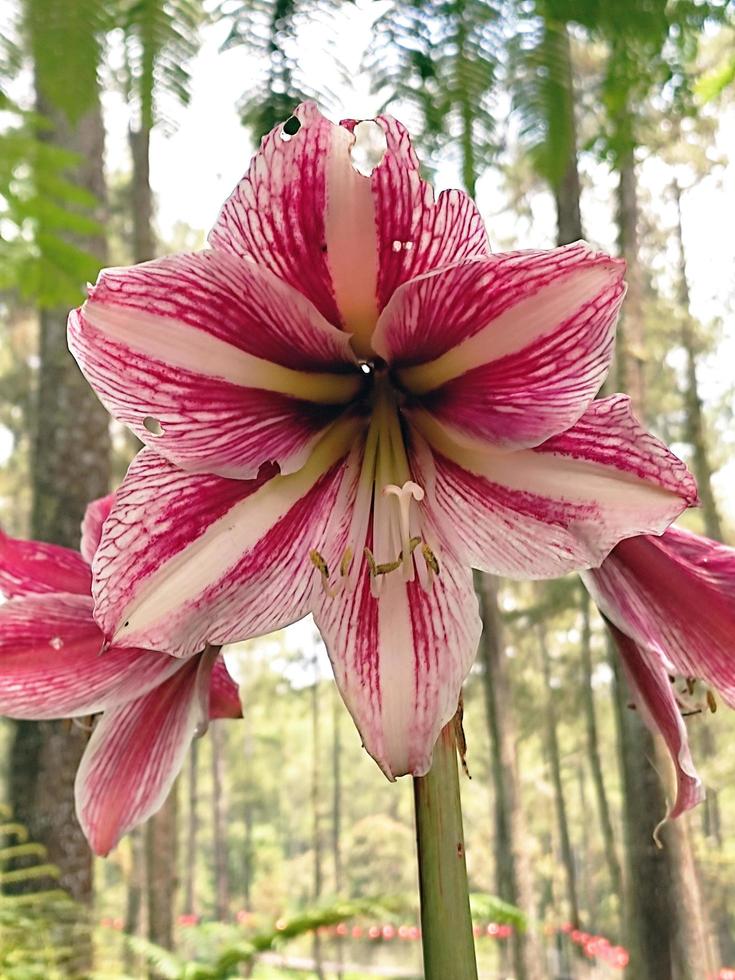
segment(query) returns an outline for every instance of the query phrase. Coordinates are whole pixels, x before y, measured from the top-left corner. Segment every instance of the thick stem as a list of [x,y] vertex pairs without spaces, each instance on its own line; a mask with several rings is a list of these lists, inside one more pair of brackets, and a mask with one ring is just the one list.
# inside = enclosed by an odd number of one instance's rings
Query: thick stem
[[428,775],[414,779],[414,791],[425,980],[477,980],[477,970],[468,892],[454,723],[450,722],[442,731],[435,747],[432,767]]

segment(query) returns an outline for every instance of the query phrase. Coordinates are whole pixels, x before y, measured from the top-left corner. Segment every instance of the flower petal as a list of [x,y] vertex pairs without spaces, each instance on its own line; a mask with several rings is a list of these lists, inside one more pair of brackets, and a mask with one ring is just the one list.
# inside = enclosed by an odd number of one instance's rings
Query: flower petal
[[534,446],[569,427],[579,418],[600,387],[611,363],[616,320],[624,292],[622,262],[592,251],[584,242],[547,252],[513,253],[466,262],[407,283],[395,294],[382,316],[373,341],[378,353],[397,368],[398,379],[449,429],[456,440],[481,447],[522,448]]
[[156,812],[164,802],[179,771],[191,741],[203,724],[198,675],[200,657],[183,662],[177,661],[177,670],[167,681],[145,696],[107,711],[97,723],[78,770],[75,785],[77,816],[93,851],[104,856],[116,845],[121,836]]
[[248,172],[227,201],[209,238],[212,247],[254,259],[307,296],[328,320],[354,334],[354,347],[362,357],[371,354],[370,338],[380,311],[400,283],[435,268],[488,250],[483,223],[472,201],[460,191],[444,192],[435,203],[432,188],[421,179],[418,163],[405,128],[388,116],[375,120],[382,130],[387,150],[369,178],[356,171],[352,155],[356,120],[345,120],[338,126],[325,119],[311,102],[295,109],[292,126],[299,129],[292,134],[279,125],[265,139]]
[[[353,717],[367,750],[390,779],[407,773],[424,774],[430,767],[433,748],[441,728],[456,713],[461,686],[475,656],[481,625],[470,570],[458,562],[452,550],[433,537],[426,538],[438,563],[438,574],[419,575],[414,581],[404,581],[402,570],[394,569],[375,583],[371,582],[370,563],[363,555],[363,544],[367,544],[377,563],[389,556],[381,553],[381,539],[390,538],[388,526],[378,527],[375,521],[388,516],[378,507],[363,525],[361,514],[364,490],[360,469],[360,445],[355,446],[331,513],[323,552],[325,587],[318,588],[313,595],[313,616],[324,640],[342,697]],[[411,522],[411,532],[425,530]],[[355,552],[352,568],[346,556]],[[376,585],[379,597],[374,597],[372,585]]]
[[271,466],[253,481],[230,480],[212,475],[185,473],[148,449],[137,455],[119,491],[94,562],[95,614],[106,636],[115,644],[143,646],[185,656],[200,652],[207,644],[220,645],[271,631],[305,616],[313,581],[309,551],[319,547],[338,480],[340,461],[354,438],[354,425],[324,440],[302,471],[282,478]]
[[91,587],[91,575],[89,567],[78,552],[56,545],[13,538],[0,531],[0,593],[8,597],[47,593],[62,592],[89,596]]
[[81,550],[82,557],[90,566],[101,537],[103,524],[107,518],[114,503],[115,497],[114,492],[92,502],[87,506],[82,523]]
[[688,506],[696,503],[696,487],[684,464],[638,424],[624,395],[595,401],[574,427],[534,449],[508,453],[482,453],[458,447],[432,419],[420,419],[422,432],[434,451],[434,473],[427,452],[414,451],[415,478],[424,485],[433,484],[433,493],[427,492],[427,508],[438,534],[449,536],[468,563],[483,570],[516,578],[546,578],[597,565],[621,539],[643,533],[660,533]]
[[223,718],[242,718],[242,707],[240,698],[239,687],[229,673],[223,659],[219,657],[213,668],[210,681],[209,710],[209,718],[213,720]]
[[704,800],[703,786],[693,765],[688,742],[687,729],[676,701],[666,667],[657,652],[638,645],[610,623],[610,629],[620,656],[636,708],[640,711],[642,719],[653,733],[661,735],[670,753],[676,771],[677,789],[676,798],[666,817],[673,819]]
[[700,678],[717,689],[731,706],[735,707],[735,550],[680,528],[669,528],[661,537],[641,536],[620,543],[599,568],[584,575],[583,580],[598,606],[617,627],[632,637],[640,646],[651,647],[664,656],[676,673]]
[[84,306],[69,318],[69,345],[86,376],[109,411],[143,441],[183,468],[245,478],[255,476],[263,462],[277,461],[285,472],[300,468],[317,438],[363,385],[346,336],[328,324],[305,298],[262,268],[224,253],[207,252],[166,258],[127,269],[104,270]]
[[37,720],[91,715],[113,705],[145,693],[167,678],[179,665],[174,658],[142,650],[113,648],[101,655],[102,635],[93,618],[91,597],[56,594],[31,596],[12,600],[0,606],[0,715]]
[[390,779],[406,774],[423,775],[430,769],[433,748],[441,729],[456,712],[462,683],[475,657],[481,626],[470,572],[449,555],[441,555],[440,572],[429,593],[416,581],[406,583],[397,577],[385,582],[380,598],[372,597],[368,569],[363,568],[353,592],[343,592],[333,598],[323,593],[316,601],[314,616],[328,650],[339,689],[364,741],[365,748]]

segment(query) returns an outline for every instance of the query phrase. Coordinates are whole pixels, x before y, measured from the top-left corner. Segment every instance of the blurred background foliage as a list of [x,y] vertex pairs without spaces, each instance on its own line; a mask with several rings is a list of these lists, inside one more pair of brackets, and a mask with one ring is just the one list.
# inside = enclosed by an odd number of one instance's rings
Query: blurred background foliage
[[[412,131],[428,174],[477,194],[495,247],[543,247],[584,237],[627,258],[629,284],[611,389],[629,391],[640,415],[690,463],[698,478],[703,506],[689,521],[695,529],[734,544],[733,276],[708,281],[698,260],[692,199],[710,209],[711,233],[731,255],[735,140],[735,25],[731,3],[694,0],[404,0],[118,0],[7,0],[0,25],[0,517],[4,530],[76,547],[83,505],[119,482],[136,446],[98,407],[65,351],[65,317],[101,265],[141,261],[169,251],[202,247],[205,225],[160,219],[160,207],[205,194],[195,177],[199,146],[151,179],[179,128],[186,129],[199,90],[211,91],[213,114],[226,107],[240,118],[229,142],[241,172],[259,139],[303,98],[316,98],[332,116],[355,115],[354,103],[398,115]],[[0,977],[224,976],[419,977],[410,784],[388,785],[365,755],[328,674],[323,652],[307,627],[230,650],[246,710],[242,723],[213,723],[209,737],[194,744],[185,771],[164,810],[105,860],[93,862],[74,822],[70,787],[86,735],[63,724],[1,724],[4,795],[17,817],[1,824]],[[630,951],[629,980],[705,980],[735,961],[734,719],[725,709],[712,716],[697,703],[686,723],[708,790],[708,802],[664,832],[664,849],[655,850],[651,831],[665,811],[666,763],[631,706],[602,629],[574,579],[537,587],[477,578],[486,630],[464,696],[471,779],[463,783],[467,850],[481,967],[489,975],[528,979],[614,976],[609,958],[578,955],[569,930],[600,934]],[[231,65],[228,88],[206,87],[220,64]],[[183,173],[187,188],[175,201],[167,185]]]

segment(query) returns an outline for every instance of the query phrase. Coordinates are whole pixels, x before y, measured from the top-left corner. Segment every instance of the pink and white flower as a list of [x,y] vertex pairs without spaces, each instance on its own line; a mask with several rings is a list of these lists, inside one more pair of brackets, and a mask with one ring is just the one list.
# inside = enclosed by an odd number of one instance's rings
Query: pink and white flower
[[[515,577],[549,577],[598,564],[624,536],[662,531],[697,495],[684,465],[638,425],[624,396],[593,401],[609,367],[623,289],[623,264],[580,243],[556,250],[490,254],[481,218],[470,198],[455,190],[433,198],[402,126],[390,118],[333,125],[307,103],[265,139],[248,172],[225,204],[204,251],[103,272],[84,306],[69,317],[70,348],[106,407],[146,443],[120,489],[94,561],[95,614],[109,644],[162,649],[183,657],[203,648],[271,631],[313,612],[329,651],[338,685],[370,753],[389,777],[427,772],[438,731],[455,712],[461,685],[473,659],[481,627],[469,567]],[[368,177],[356,169],[353,153],[364,126],[378,128],[386,151]]]
[[210,719],[242,716],[238,691],[215,647],[184,660],[148,650],[112,647],[102,654],[103,636],[93,617],[90,568],[84,557],[94,553],[111,497],[89,505],[83,528],[82,554],[58,546],[14,539],[0,532],[0,591],[11,598],[0,606],[0,716],[36,720],[98,716],[77,774],[75,792],[78,818],[94,852],[107,855],[123,834],[149,817],[163,804],[183,763],[191,738],[204,732]]
[[613,626],[613,633],[637,706],[652,729],[662,735],[671,754],[677,773],[677,795],[669,816],[676,816],[702,800],[702,786],[692,763],[681,708],[690,708],[689,684],[674,686],[677,678],[696,679],[717,690],[728,705],[735,708],[735,550],[685,529],[670,527],[661,537],[641,536],[622,541],[599,567],[581,575],[598,608]]

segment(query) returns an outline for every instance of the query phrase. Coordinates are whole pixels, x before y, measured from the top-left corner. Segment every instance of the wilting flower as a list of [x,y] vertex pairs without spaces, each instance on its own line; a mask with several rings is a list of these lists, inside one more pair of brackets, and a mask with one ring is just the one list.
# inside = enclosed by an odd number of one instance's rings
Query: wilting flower
[[601,611],[611,624],[636,704],[652,729],[661,733],[672,756],[677,772],[677,797],[669,815],[676,816],[702,799],[702,788],[691,759],[682,712],[692,710],[692,699],[703,682],[707,686],[699,698],[701,708],[713,704],[711,688],[715,688],[729,705],[735,707],[735,550],[704,537],[672,526],[661,537],[641,536],[621,542],[599,568],[583,573],[583,581]]
[[89,561],[94,552],[111,497],[90,505],[83,528],[81,554],[58,546],[14,539],[0,532],[0,592],[12,598],[0,606],[0,715],[35,720],[101,716],[96,720],[76,777],[75,794],[78,818],[94,852],[105,855],[127,831],[154,813],[162,805],[181,767],[191,739],[205,730],[209,719],[242,716],[238,692],[215,647],[184,660],[152,651],[112,647],[101,655],[103,637],[93,618]]
[[[308,104],[266,138],[245,177],[226,203],[209,238],[210,250],[103,272],[84,306],[70,316],[70,347],[103,403],[149,446],[134,461],[119,493],[94,561],[95,615],[110,643],[164,649],[183,657],[203,648],[271,631],[313,612],[328,649],[339,686],[369,751],[389,777],[427,771],[438,730],[456,711],[459,689],[473,659],[481,626],[469,566],[513,577],[550,577],[599,563],[622,537],[662,531],[697,495],[684,465],[638,425],[624,396],[593,400],[611,362],[616,316],[623,296],[623,265],[581,243],[555,250],[490,255],[482,222],[471,199],[454,190],[433,199],[403,128],[393,119],[333,125]],[[384,154],[369,176],[357,171],[353,156],[365,129],[383,138]]]

